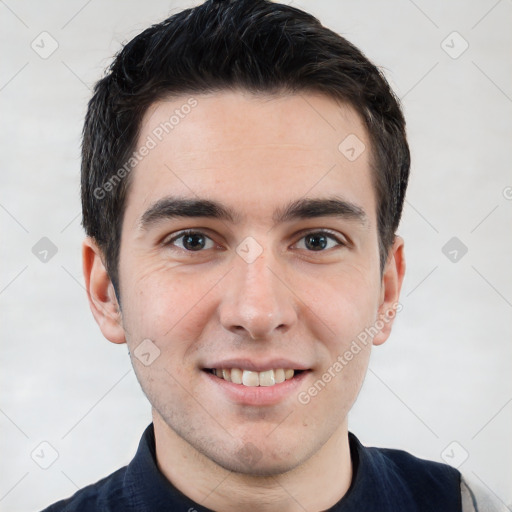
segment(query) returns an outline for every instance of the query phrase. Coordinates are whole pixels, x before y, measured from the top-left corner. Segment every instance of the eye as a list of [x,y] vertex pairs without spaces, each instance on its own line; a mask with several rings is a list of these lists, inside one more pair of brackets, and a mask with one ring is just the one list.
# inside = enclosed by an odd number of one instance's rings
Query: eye
[[333,235],[326,231],[317,231],[308,233],[304,236],[301,239],[296,245],[296,247],[310,251],[320,252],[339,246],[345,246],[346,244]]
[[215,247],[215,244],[212,239],[207,236],[203,233],[198,231],[184,231],[165,242],[165,245],[169,245],[174,246],[189,252],[198,252],[204,249],[210,249]]

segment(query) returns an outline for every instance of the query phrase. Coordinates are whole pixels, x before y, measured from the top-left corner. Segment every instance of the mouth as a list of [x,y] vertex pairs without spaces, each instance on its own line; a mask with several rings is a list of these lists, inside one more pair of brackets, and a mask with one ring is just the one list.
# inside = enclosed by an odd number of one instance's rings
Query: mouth
[[272,387],[293,379],[306,371],[298,369],[282,368],[271,369],[259,372],[240,368],[211,368],[203,370],[218,378],[236,385],[251,387]]

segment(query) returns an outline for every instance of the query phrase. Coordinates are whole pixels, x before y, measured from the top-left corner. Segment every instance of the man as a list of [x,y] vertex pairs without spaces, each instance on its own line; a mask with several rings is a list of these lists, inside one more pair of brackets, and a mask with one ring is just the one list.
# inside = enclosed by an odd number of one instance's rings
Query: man
[[131,464],[46,510],[160,510],[273,511],[318,510],[361,511],[475,511],[476,499],[455,468],[415,458],[406,452],[364,447],[348,430],[347,415],[361,388],[372,346],[385,343],[400,305],[399,298],[405,267],[403,240],[396,236],[409,174],[409,153],[401,108],[383,76],[354,46],[299,9],[262,0],[208,1],[144,31],[124,47],[103,79],[97,83],[85,120],[82,168],[83,223],[88,236],[83,245],[84,274],[91,310],[104,336],[113,343],[127,343],[136,375],[152,406],[153,422],[146,430]]

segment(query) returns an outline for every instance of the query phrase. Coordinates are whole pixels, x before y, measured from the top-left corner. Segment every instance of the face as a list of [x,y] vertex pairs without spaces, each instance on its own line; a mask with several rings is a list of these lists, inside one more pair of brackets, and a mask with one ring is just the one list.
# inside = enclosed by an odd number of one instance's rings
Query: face
[[[346,430],[346,416],[360,389],[366,371],[371,346],[387,339],[392,320],[379,321],[397,300],[401,279],[394,258],[380,275],[375,196],[370,166],[370,143],[363,124],[353,109],[320,95],[256,96],[239,91],[177,98],[153,104],[144,117],[137,147],[153,146],[132,172],[122,231],[119,270],[122,311],[120,325],[99,321],[105,335],[114,342],[127,342],[138,379],[153,408],[154,417],[199,452],[226,469],[271,475],[294,468],[311,458],[337,431]],[[358,157],[341,143],[350,134]],[[365,339],[364,332],[378,323],[379,332]],[[162,129],[174,114],[172,128]]]

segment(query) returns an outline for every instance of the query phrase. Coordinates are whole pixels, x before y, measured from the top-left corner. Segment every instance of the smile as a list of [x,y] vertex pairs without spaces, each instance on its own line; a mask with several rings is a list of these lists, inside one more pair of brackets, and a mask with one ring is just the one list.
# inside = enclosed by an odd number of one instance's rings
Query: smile
[[260,386],[267,387],[282,383],[286,380],[292,379],[296,374],[302,372],[299,370],[278,368],[259,372],[237,368],[226,369],[209,369],[209,372],[219,378],[232,383],[250,387],[256,387]]

